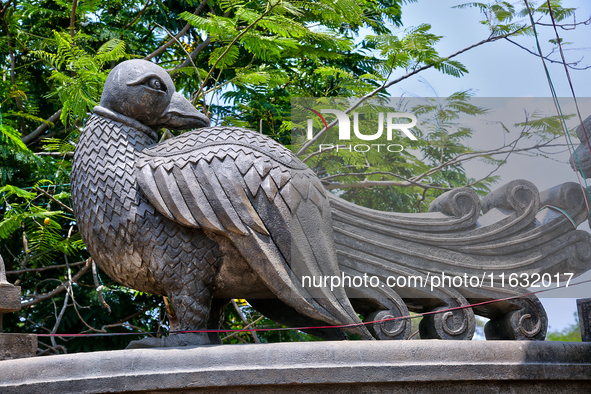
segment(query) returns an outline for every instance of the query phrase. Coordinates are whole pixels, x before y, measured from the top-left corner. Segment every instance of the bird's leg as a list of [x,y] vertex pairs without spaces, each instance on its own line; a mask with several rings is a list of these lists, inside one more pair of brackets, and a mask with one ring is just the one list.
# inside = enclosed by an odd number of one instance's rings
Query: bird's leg
[[[213,328],[219,328],[219,320],[223,313],[222,305],[217,301],[212,303],[211,292],[205,284],[198,280],[186,282],[184,287],[176,292],[171,292],[169,296],[180,324],[180,331],[202,330],[208,328],[210,322],[217,326]],[[196,333],[174,333],[166,337],[158,339],[154,338],[147,338],[137,341],[132,341],[126,349],[164,347],[194,346],[216,344],[221,344],[218,333],[198,332]],[[212,309],[214,316],[209,316]]]
[[[180,322],[180,331],[200,330],[209,328],[209,323],[212,317],[210,313],[213,309],[214,314],[218,315],[215,319],[219,317],[219,307],[216,303],[212,303],[211,290],[201,282],[197,280],[186,284],[179,294],[174,294],[170,297]],[[218,333],[199,332],[201,333],[183,333],[171,334],[165,341],[167,347],[219,344],[221,344]],[[219,328],[219,324],[215,328]]]
[[222,328],[222,325],[225,319],[225,312],[224,314],[226,308],[229,304],[231,300],[229,299],[215,299],[215,297],[212,301],[211,306],[209,320],[206,326],[211,329],[218,329]]

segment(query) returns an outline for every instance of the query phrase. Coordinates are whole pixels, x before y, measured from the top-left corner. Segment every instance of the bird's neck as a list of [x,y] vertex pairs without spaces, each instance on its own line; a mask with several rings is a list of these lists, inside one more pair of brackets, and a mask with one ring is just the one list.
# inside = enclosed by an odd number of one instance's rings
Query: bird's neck
[[[156,140],[152,138],[144,131],[139,130],[138,127],[128,125],[120,120],[104,116],[96,111],[89,119],[84,128],[79,140],[74,156],[72,171],[72,182],[87,183],[99,189],[104,180],[103,176],[107,173],[116,174],[120,177],[129,178],[130,183],[135,184],[134,168],[139,152],[155,144]],[[127,190],[128,194],[134,191]]]
[[153,129],[146,125],[132,118],[126,116],[122,114],[101,106],[95,106],[93,109],[95,114],[108,118],[117,122],[119,122],[136,129],[144,133],[154,140],[157,140],[157,133]]
[[144,132],[118,119],[104,116],[96,111],[87,121],[76,148],[74,156],[71,177],[72,200],[78,226],[87,248],[95,261],[113,278],[122,278],[124,284],[141,290],[143,282],[142,275],[138,275],[139,263],[135,241],[138,236],[136,222],[154,210],[140,191],[135,178],[135,164],[139,152],[156,142]]

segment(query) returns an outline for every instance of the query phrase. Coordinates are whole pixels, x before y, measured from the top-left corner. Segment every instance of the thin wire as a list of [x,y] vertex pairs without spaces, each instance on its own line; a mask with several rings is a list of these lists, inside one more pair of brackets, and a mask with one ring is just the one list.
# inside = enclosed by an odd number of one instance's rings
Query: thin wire
[[561,43],[561,39],[558,33],[552,8],[551,7],[550,0],[547,0],[548,7],[552,23],[554,29],[562,60],[565,70],[566,74],[573,97],[575,104],[578,116],[583,132],[585,136],[586,143],[590,153],[591,153],[591,145],[585,129],[584,123],[581,115],[578,103],[572,82],[568,68],[565,58]]
[[589,206],[589,201],[591,201],[591,193],[587,184],[581,164],[567,129],[565,120],[556,93],[553,83],[542,52],[531,9],[527,0],[524,1],[527,8],[536,41],[537,48],[541,59],[552,94],[553,99],[557,112],[561,119],[561,124],[569,150],[571,157],[575,157],[581,174],[585,184],[584,188],[578,173],[575,170],[580,185],[584,195],[587,191],[588,201],[585,197],[585,202],[588,214],[587,219],[591,214],[591,210]]
[[[296,327],[259,328],[239,329],[211,329],[193,330],[171,331],[146,332],[136,333],[107,333],[85,334],[37,334],[37,336],[44,337],[91,337],[114,336],[139,335],[191,333],[217,333],[240,332],[258,332],[299,330],[322,329],[345,328],[350,328],[375,324],[379,324],[396,320],[411,319],[452,311],[459,310],[515,299],[523,298],[545,292],[555,290],[561,286],[554,288],[548,288],[525,294],[503,298],[490,300],[472,304],[416,314],[358,323],[342,325],[316,326]],[[591,282],[591,279],[574,283],[564,287],[572,287]]]
[[538,209],[538,212],[546,208],[554,209],[566,216],[569,221],[575,226],[575,231],[577,228],[577,224],[569,214],[563,209],[556,207],[552,205],[544,205],[542,208]]
[[19,189],[32,189],[37,187],[40,188],[48,188],[53,187],[66,186],[70,186],[70,183],[66,183],[68,184],[62,184],[52,185],[54,184],[48,185],[42,185],[34,187],[23,187]]
[[574,228],[577,229],[577,225],[576,223],[570,215],[564,210],[560,208],[554,206],[548,205],[544,205],[537,211],[539,212],[546,208],[548,208],[556,210],[560,212],[567,217],[569,221],[573,224]]

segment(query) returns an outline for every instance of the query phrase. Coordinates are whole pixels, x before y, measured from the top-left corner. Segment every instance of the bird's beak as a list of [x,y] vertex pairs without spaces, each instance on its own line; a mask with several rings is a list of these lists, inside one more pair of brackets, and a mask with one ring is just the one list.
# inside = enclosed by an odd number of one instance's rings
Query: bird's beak
[[168,107],[156,122],[159,126],[175,130],[182,130],[206,127],[210,126],[210,119],[205,115],[199,111],[185,98],[176,91],[172,96],[171,101]]

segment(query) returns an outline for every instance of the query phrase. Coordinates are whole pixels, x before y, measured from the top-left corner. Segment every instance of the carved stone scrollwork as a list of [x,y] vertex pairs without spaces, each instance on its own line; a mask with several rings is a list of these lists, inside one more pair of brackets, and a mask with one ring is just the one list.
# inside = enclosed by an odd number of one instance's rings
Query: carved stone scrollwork
[[573,182],[568,182],[563,184],[553,187],[540,193],[540,205],[560,208],[567,212],[577,225],[585,221],[587,217],[587,213],[585,201],[586,195],[581,188],[581,185]]
[[388,233],[398,238],[416,239],[419,235],[430,241],[429,233],[447,233],[453,231],[470,228],[477,222],[480,211],[480,202],[476,193],[468,188],[459,188],[444,193],[432,202],[428,213],[405,213],[377,211],[356,205],[330,194],[329,195],[333,219],[337,223],[354,223],[358,227],[374,232]]
[[439,226],[431,231],[456,230],[460,228],[466,228],[474,225],[477,221],[481,207],[478,195],[471,189],[466,187],[462,187],[444,193],[438,197],[430,204],[428,212],[440,212],[455,218],[461,220],[461,224],[455,221],[447,226]]
[[539,206],[539,195],[538,190],[534,184],[525,180],[514,180],[502,186],[485,196],[482,200],[482,209],[485,214],[493,208],[509,210],[520,212],[526,210],[531,206],[535,212]]
[[[458,340],[471,340],[474,334],[476,322],[473,310],[470,308],[463,308],[450,311],[425,315],[422,319],[419,325],[419,331],[421,339],[435,339]],[[455,306],[460,306],[455,302],[450,302],[448,305],[435,308],[433,312],[440,311],[453,308]]]
[[539,193],[537,187],[531,182],[524,180],[514,180],[504,185],[485,196],[482,200],[482,211],[484,214],[479,220],[480,224],[488,228],[482,232],[482,242],[491,241],[517,232],[527,226],[534,220],[540,205]]
[[494,318],[490,319],[485,326],[485,335],[488,340],[544,340],[546,336],[548,325],[547,315],[541,303],[537,297],[532,295],[527,297],[511,300],[510,302],[516,309]]
[[[355,311],[364,315],[364,322],[373,322],[378,321],[378,323],[370,324],[366,326],[370,332],[376,339],[385,340],[404,340],[409,338],[411,331],[411,320],[407,318],[403,319],[398,319],[382,322],[379,321],[409,316],[409,311],[403,299],[392,289],[387,286],[381,279],[376,287],[371,287],[351,288],[347,289],[347,294],[350,298]],[[349,267],[344,267],[343,272],[348,275],[358,276],[363,274]]]
[[[375,338],[382,340],[387,340],[408,339],[410,332],[410,319],[394,319],[394,318],[408,315],[402,315],[399,310],[394,311],[392,310],[383,310],[370,313],[365,317],[364,322],[378,321],[379,322],[367,326],[369,330]],[[394,320],[384,321],[389,319],[393,319]]]

